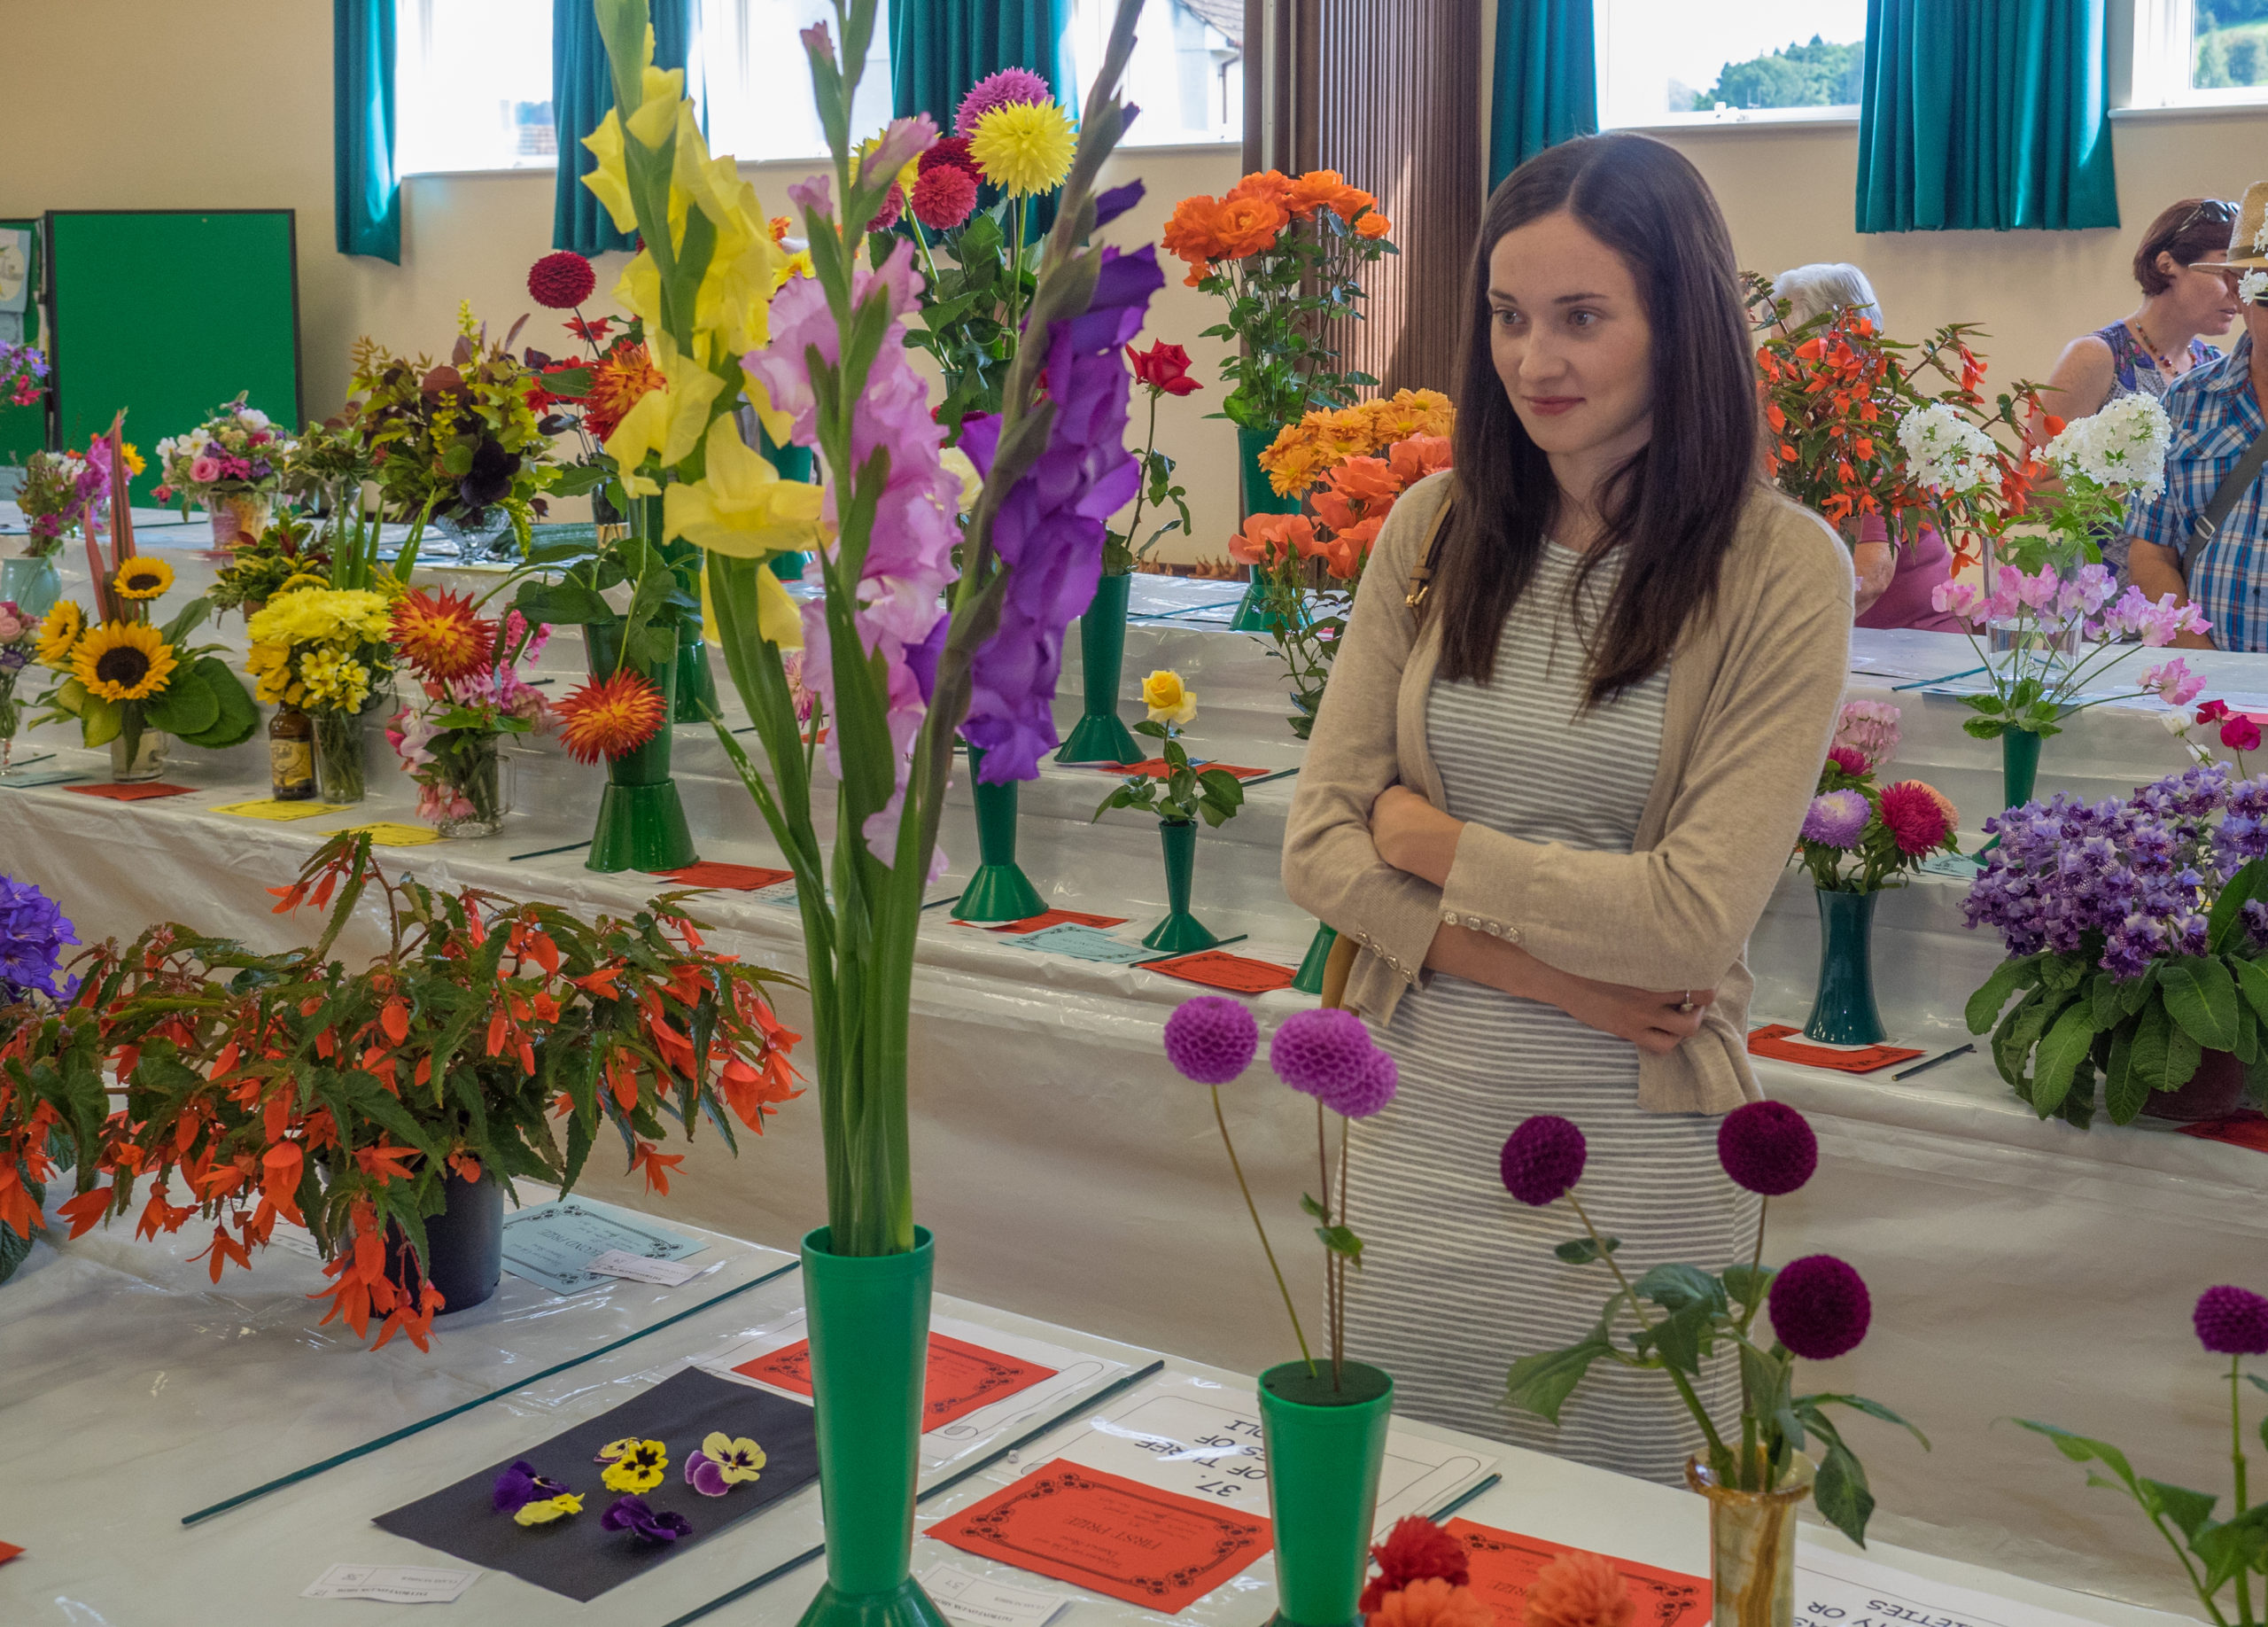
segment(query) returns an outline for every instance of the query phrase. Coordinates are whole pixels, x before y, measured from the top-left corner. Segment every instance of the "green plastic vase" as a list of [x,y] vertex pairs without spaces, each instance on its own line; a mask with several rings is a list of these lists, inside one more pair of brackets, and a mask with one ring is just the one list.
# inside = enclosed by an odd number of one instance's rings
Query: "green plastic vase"
[[1319,1361],[1313,1375],[1304,1360],[1284,1363],[1262,1374],[1259,1385],[1278,1592],[1277,1627],[1354,1627],[1363,1620],[1357,1607],[1368,1567],[1383,1460],[1392,1413],[1393,1382],[1386,1373],[1363,1363],[1342,1362],[1336,1390],[1328,1364]]
[[1132,764],[1145,758],[1118,712],[1131,574],[1104,574],[1079,621],[1084,712],[1055,756],[1059,762]]
[[2033,798],[2044,736],[2027,730],[2009,728],[2001,735],[2004,792],[2003,809],[2022,806]]
[[1338,937],[1335,929],[1319,922],[1316,932],[1290,986],[1301,993],[1320,995],[1324,991],[1325,973],[1331,953]]
[[819,1454],[827,1578],[801,1618],[800,1627],[946,1627],[946,1619],[909,1573],[934,1263],[932,1234],[918,1226],[912,1252],[854,1257],[833,1253],[829,1227],[807,1233],[801,1249]]
[[[675,655],[669,659],[637,667],[663,694],[664,720],[647,743],[610,762],[586,868],[606,873],[635,870],[651,872],[682,868],[699,860],[671,771],[672,729],[680,664]],[[614,671],[620,647],[622,622],[586,625],[584,629],[590,668],[594,677]]]
[[1169,913],[1141,940],[1146,946],[1171,954],[1192,953],[1214,946],[1221,940],[1193,916],[1189,908],[1198,827],[1194,821],[1164,820],[1160,822],[1169,896]]
[[1807,1039],[1837,1045],[1877,1045],[1887,1037],[1875,1000],[1871,969],[1871,931],[1876,893],[1815,889],[1821,930],[1821,954],[1814,1008],[1803,1031]]
[[675,723],[705,724],[719,706],[718,697],[703,637],[698,631],[681,628],[675,667],[676,693],[671,720]]
[[[1237,432],[1241,478],[1242,511],[1246,517],[1258,513],[1298,513],[1301,501],[1276,494],[1258,458],[1276,439],[1277,430],[1256,430],[1239,425]],[[1280,624],[1281,618],[1264,609],[1257,583],[1249,584],[1231,623],[1231,630],[1245,632],[1269,632]]]
[[1016,862],[1019,783],[986,784],[979,774],[985,752],[972,745],[968,753],[979,837],[980,863],[953,910],[958,919],[977,922],[1019,922],[1042,913],[1046,906]]

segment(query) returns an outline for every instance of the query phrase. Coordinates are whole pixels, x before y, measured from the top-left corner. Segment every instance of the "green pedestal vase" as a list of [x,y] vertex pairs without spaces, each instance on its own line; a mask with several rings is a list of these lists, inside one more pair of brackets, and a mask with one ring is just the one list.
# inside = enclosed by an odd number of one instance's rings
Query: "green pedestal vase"
[[985,753],[972,746],[968,753],[979,837],[980,866],[964,890],[953,912],[959,919],[977,922],[1022,921],[1045,911],[1044,900],[1016,863],[1019,783],[987,784],[978,775]]
[[1876,893],[1815,890],[1821,930],[1821,950],[1819,975],[1813,1011],[1803,1031],[1807,1039],[1839,1045],[1868,1045],[1881,1042],[1886,1036],[1876,1003],[1871,976],[1871,930]]
[[1083,712],[1055,757],[1060,762],[1132,764],[1145,757],[1118,712],[1131,574],[1105,575],[1100,577],[1093,597],[1080,618],[1079,629],[1083,684]]
[[934,1262],[931,1235],[916,1226],[916,1247],[907,1253],[866,1257],[832,1253],[829,1228],[819,1227],[804,1237],[802,1254],[828,1577],[801,1618],[801,1627],[946,1627],[946,1619],[909,1574]]
[[1331,952],[1339,937],[1335,930],[1319,922],[1316,932],[1296,973],[1291,987],[1301,993],[1320,995],[1324,991],[1325,973]]
[[1362,1620],[1357,1606],[1367,1570],[1383,1460],[1392,1412],[1393,1382],[1386,1372],[1359,1362],[1341,1363],[1340,1389],[1333,1390],[1330,1365],[1319,1360],[1313,1376],[1303,1360],[1275,1366],[1261,1375],[1259,1387],[1278,1591],[1278,1627],[1352,1627]]
[[672,715],[672,722],[705,724],[719,707],[718,696],[703,638],[699,633],[681,630],[676,663],[676,691]]
[[[1301,501],[1276,494],[1258,459],[1275,440],[1277,430],[1255,430],[1239,426],[1237,431],[1241,479],[1242,512],[1246,517],[1257,513],[1297,513]],[[1231,630],[1248,632],[1270,632],[1281,619],[1265,609],[1257,582],[1248,586],[1231,623]]]
[[[597,872],[660,871],[694,864],[698,857],[671,772],[672,730],[670,720],[676,709],[679,660],[674,657],[638,668],[662,692],[665,718],[650,741],[611,762],[585,867]],[[584,629],[591,673],[600,677],[616,669],[623,624],[586,624]]]
[[1169,954],[1184,954],[1209,948],[1221,941],[1191,914],[1189,909],[1198,828],[1194,821],[1167,821],[1160,822],[1169,895],[1169,914],[1143,938],[1144,946]]

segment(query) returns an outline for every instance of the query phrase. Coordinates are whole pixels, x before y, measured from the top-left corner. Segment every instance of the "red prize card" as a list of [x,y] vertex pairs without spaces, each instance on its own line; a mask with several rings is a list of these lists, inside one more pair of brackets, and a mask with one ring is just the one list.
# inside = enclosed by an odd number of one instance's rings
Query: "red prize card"
[[2193,1137],[2268,1152],[2268,1117],[2256,1111],[2241,1110],[2224,1117],[2181,1126],[2181,1133]]
[[795,878],[791,870],[705,861],[658,874],[691,886],[732,891],[755,891]]
[[1266,768],[1246,767],[1216,762],[1209,762],[1199,766],[1203,768],[1216,768],[1226,771],[1241,782],[1267,776],[1276,771]]
[[1163,779],[1171,773],[1170,766],[1161,758],[1153,758],[1130,764],[1100,763],[1085,766],[1096,772],[1119,777],[1148,777]]
[[[1054,1376],[1054,1370],[1016,1359],[933,1331],[929,1336],[922,1420],[924,1431],[939,1428],[992,1402]],[[732,1371],[802,1395],[812,1394],[808,1340],[800,1341],[735,1366]]]
[[67,785],[62,788],[74,793],[119,801],[130,802],[190,793],[193,788],[159,782],[120,783],[110,782]]
[[[1571,1550],[1568,1546],[1455,1518],[1444,1529],[1464,1545],[1471,1567],[1471,1588],[1495,1611],[1497,1627],[1522,1627],[1527,1590],[1543,1567]],[[1625,1560],[1614,1559],[1634,1606],[1633,1627],[1693,1627],[1707,1619],[1712,1607],[1707,1579],[1665,1570]]]
[[1800,1064],[1857,1074],[1869,1073],[1924,1055],[1921,1049],[1881,1044],[1847,1049],[1830,1048],[1788,1038],[1800,1031],[1788,1024],[1772,1024],[1751,1031],[1747,1041],[1750,1054]]
[[1210,949],[1171,959],[1141,962],[1144,969],[1231,993],[1252,995],[1289,987],[1296,974],[1294,969]]
[[4,1542],[0,1542],[0,1564],[4,1564],[22,1553],[24,1550],[19,1546]]
[[[1107,916],[1060,908],[1050,908],[1040,915],[1014,922],[988,926],[984,929],[1004,934],[1024,935],[1060,924],[1081,924],[1102,930],[1124,923],[1126,918]],[[964,922],[961,924],[980,925],[984,923]]]
[[1271,1547],[1268,1522],[1202,1500],[1059,1460],[958,1514],[940,1521],[925,1534],[977,1555],[1169,1615],[1179,1611],[1241,1571]]

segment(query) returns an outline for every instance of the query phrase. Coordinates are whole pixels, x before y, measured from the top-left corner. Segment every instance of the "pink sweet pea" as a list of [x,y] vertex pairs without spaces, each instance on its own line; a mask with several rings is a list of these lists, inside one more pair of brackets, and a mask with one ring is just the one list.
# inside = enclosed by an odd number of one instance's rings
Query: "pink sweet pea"
[[2151,668],[2145,674],[2139,687],[2146,692],[2155,692],[2172,706],[2186,707],[2202,689],[2205,681],[2202,675],[2190,672],[2183,658],[2176,658],[2163,666]]

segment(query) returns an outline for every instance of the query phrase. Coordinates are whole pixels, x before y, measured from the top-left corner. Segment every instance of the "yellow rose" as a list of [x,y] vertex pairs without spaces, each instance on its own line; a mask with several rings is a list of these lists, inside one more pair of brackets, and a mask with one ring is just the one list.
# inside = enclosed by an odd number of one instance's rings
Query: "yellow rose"
[[1158,670],[1150,673],[1143,681],[1142,697],[1151,721],[1184,727],[1193,720],[1196,709],[1193,691],[1189,690],[1177,673],[1169,670]]

